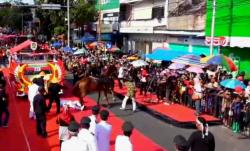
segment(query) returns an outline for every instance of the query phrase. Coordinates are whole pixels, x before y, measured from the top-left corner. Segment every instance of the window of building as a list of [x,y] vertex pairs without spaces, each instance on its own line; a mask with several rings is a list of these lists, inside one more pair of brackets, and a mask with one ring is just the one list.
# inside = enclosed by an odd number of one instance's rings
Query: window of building
[[161,7],[153,7],[152,10],[152,19],[156,18],[159,19],[164,18],[164,7],[163,6]]

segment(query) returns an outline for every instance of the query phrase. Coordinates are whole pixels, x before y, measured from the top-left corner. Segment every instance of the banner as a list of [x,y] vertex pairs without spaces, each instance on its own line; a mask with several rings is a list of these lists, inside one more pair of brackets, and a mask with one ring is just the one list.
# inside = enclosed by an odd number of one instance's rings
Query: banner
[[[213,45],[216,46],[229,46],[229,37],[214,37],[213,41]],[[206,37],[205,42],[206,45],[210,45],[211,43],[211,37]]]

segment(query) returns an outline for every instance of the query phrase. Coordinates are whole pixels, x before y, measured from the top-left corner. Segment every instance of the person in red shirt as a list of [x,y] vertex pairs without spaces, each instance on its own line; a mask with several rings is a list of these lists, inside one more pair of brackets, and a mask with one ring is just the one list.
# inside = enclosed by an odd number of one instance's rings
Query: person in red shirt
[[148,77],[149,76],[148,71],[144,68],[141,69],[141,75],[140,73],[141,78],[140,79],[141,83],[140,88],[140,95],[143,95],[143,91],[144,91],[144,95],[146,95],[147,91],[147,87]]

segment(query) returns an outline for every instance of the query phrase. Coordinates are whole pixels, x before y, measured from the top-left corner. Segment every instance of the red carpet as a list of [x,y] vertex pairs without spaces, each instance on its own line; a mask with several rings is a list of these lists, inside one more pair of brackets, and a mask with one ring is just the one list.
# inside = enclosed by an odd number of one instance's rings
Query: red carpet
[[[195,114],[195,110],[189,108],[185,106],[178,104],[169,105],[165,105],[162,103],[151,103],[146,100],[156,100],[157,98],[157,96],[155,94],[149,93],[145,96],[139,94],[139,90],[137,90],[136,97],[136,99],[137,103],[138,103],[157,113],[167,117],[177,122],[182,123],[186,123],[195,122],[196,118]],[[220,119],[214,117],[209,115],[201,115],[209,122],[213,122],[220,121]],[[126,93],[126,87],[123,87],[121,90],[118,86],[117,81],[115,87],[115,92],[120,94],[125,95]]]
[[[10,104],[9,108],[11,113],[10,118],[9,127],[6,129],[0,128],[0,139],[1,137],[0,146],[0,150],[7,151],[59,151],[58,131],[58,127],[56,123],[55,104],[53,104],[53,108],[47,117],[47,125],[48,137],[45,139],[40,137],[36,135],[35,125],[35,121],[28,119],[29,104],[27,100],[18,98],[15,97],[14,89],[7,80],[7,91],[10,96]],[[145,136],[141,133],[139,131],[135,130],[131,138],[134,145],[134,151],[164,151],[164,149]],[[113,126],[111,140],[111,151],[115,151],[114,150],[115,139],[117,135],[122,133],[121,128],[123,121],[115,116],[112,112],[110,118],[108,121]],[[95,101],[88,97],[86,97],[85,100],[88,107],[86,111],[81,112],[77,111],[74,111],[74,115],[78,121],[82,118],[81,117],[90,115],[91,111],[88,109],[92,106],[95,105]],[[71,92],[70,85],[66,83],[65,86],[69,87],[66,91],[62,99],[72,100],[77,99],[70,95]],[[8,76],[7,70],[5,70],[5,76]],[[28,139],[25,142],[25,136]]]

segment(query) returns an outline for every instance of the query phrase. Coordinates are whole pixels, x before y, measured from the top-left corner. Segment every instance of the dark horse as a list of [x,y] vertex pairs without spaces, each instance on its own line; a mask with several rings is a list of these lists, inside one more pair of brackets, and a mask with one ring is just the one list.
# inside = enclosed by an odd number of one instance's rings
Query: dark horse
[[108,100],[108,93],[111,93],[113,97],[113,101],[114,99],[114,79],[113,79],[116,75],[117,74],[117,70],[115,66],[113,65],[109,65],[104,73],[104,74],[99,77],[95,77],[91,76],[84,77],[78,81],[77,82],[74,86],[73,89],[73,95],[74,95],[79,98],[80,102],[82,106],[81,109],[85,108],[84,107],[83,105],[84,101],[83,98],[87,95],[94,92],[98,92],[98,97],[97,104],[99,105],[100,98],[101,92],[103,92],[105,96],[105,98],[109,106],[110,104]]

